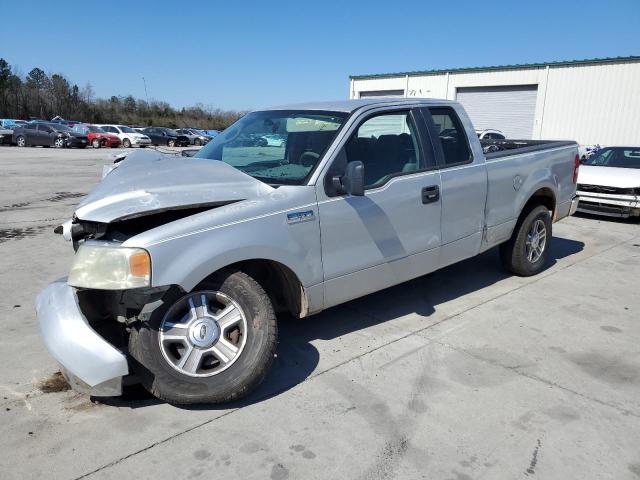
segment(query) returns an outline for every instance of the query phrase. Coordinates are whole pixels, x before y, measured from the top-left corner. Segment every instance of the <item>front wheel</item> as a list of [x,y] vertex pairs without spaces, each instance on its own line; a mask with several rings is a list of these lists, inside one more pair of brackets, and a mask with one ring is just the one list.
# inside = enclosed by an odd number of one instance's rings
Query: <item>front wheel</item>
[[169,147],[173,147],[177,144],[176,143],[174,140],[170,140],[167,142],[167,146]]
[[100,140],[96,138],[92,140],[92,147],[97,149],[100,148],[101,148],[102,144]]
[[270,300],[260,285],[252,278],[241,271],[222,271],[210,281],[197,286],[193,291],[163,305],[153,312],[149,322],[141,322],[132,330],[129,340],[129,351],[134,360],[133,367],[141,382],[153,395],[172,404],[219,403],[238,399],[246,395],[262,382],[273,360],[276,346],[277,332],[276,318]]
[[63,148],[65,145],[64,139],[60,138],[56,138],[54,141],[54,146],[57,148]]
[[26,145],[26,138],[23,136],[21,135],[17,137],[16,142],[16,143],[18,147],[25,147]]
[[197,137],[194,141],[194,145],[196,146],[200,146],[202,145],[202,141],[198,138]]
[[131,141],[127,138],[125,138],[122,143],[123,147],[126,148],[130,148],[131,146]]
[[532,276],[543,270],[547,260],[549,246],[552,236],[552,223],[550,213],[547,207],[539,205],[533,208],[517,223],[513,234],[510,240],[500,246],[500,253],[503,266],[512,273],[521,276]]

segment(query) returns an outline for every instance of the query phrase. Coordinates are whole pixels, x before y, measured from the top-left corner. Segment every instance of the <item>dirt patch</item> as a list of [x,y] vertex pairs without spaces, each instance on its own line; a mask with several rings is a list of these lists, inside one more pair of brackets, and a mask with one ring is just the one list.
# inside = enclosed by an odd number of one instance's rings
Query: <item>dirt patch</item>
[[70,390],[71,387],[63,376],[61,372],[56,372],[50,376],[40,381],[37,386],[43,393],[52,393],[65,391]]
[[10,211],[13,210],[28,207],[34,203],[41,202],[59,202],[68,199],[72,199],[79,198],[85,196],[85,193],[71,192],[55,192],[53,196],[43,199],[32,202],[23,202],[0,206],[0,212]]
[[39,226],[21,227],[16,228],[6,229],[0,229],[0,244],[9,240],[18,240],[30,237],[34,237],[38,235],[47,229],[51,227],[51,225],[43,225]]
[[86,195],[82,193],[72,192],[55,192],[55,195],[44,200],[46,201],[57,202],[68,199],[79,198],[84,196]]

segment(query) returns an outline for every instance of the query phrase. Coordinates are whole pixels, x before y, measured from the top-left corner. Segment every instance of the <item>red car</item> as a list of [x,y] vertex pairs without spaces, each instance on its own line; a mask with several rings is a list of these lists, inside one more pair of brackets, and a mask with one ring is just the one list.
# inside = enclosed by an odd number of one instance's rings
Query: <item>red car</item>
[[106,132],[99,127],[92,125],[86,125],[88,126],[83,126],[86,132],[88,139],[88,143],[94,147],[92,148],[111,147],[119,147],[121,144],[121,140],[117,135],[110,133]]

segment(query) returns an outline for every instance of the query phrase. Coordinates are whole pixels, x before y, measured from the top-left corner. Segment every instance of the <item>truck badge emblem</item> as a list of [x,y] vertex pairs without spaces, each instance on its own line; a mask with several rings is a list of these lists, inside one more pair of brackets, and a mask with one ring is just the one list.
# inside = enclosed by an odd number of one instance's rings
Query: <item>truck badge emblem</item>
[[294,224],[309,221],[315,220],[314,210],[306,210],[308,211],[295,212],[287,214],[287,224]]

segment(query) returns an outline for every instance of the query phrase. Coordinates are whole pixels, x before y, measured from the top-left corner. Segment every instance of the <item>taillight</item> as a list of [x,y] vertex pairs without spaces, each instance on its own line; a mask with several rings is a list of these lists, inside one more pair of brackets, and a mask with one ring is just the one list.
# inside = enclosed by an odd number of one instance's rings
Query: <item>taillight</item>
[[576,154],[574,161],[573,180],[573,184],[577,184],[578,175],[580,164],[580,158],[578,154]]

